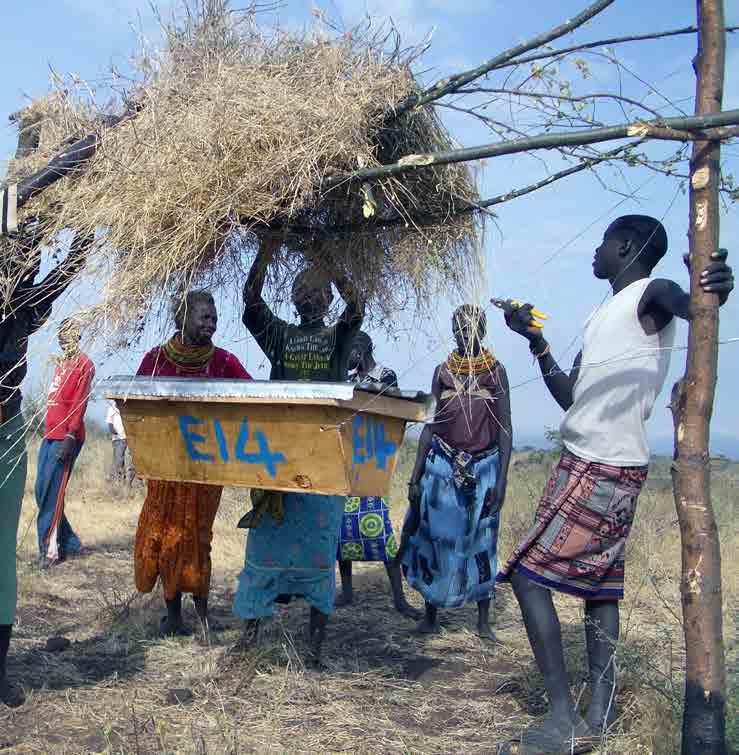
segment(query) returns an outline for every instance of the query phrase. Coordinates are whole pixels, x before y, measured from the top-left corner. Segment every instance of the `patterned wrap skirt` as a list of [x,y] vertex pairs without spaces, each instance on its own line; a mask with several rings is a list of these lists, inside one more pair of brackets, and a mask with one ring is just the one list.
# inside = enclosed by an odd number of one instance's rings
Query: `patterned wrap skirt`
[[434,437],[421,480],[420,524],[416,533],[411,537],[403,559],[403,568],[410,586],[421,594],[425,601],[437,607],[461,607],[467,603],[490,599],[494,595],[497,563],[498,513],[492,515],[485,500],[487,491],[495,487],[500,465],[498,450],[475,457],[466,456],[465,485],[460,486],[454,479],[458,468],[448,446]]
[[180,592],[190,593],[196,597],[208,597],[211,574],[211,548],[213,524],[220,504],[222,490],[220,486],[152,480],[147,482],[147,494],[139,519],[135,542],[134,559],[135,581],[137,589],[144,593],[151,592],[159,577],[162,582],[165,600],[171,600]]
[[633,523],[638,496],[647,478],[647,467],[618,467],[587,461],[566,451],[553,471],[537,509],[534,525],[518,546],[497,578],[499,582],[508,581],[513,570],[546,587],[589,600],[622,600],[624,592],[624,562],[625,544]]
[[398,544],[394,534],[389,508],[382,497],[347,497],[344,505],[339,540],[338,559],[348,561],[377,561],[386,562],[394,558],[398,551]]
[[248,531],[244,568],[240,575],[233,610],[234,614],[244,620],[269,617],[273,615],[275,602],[289,602],[290,597],[302,597],[313,607],[327,615],[333,612],[336,585],[335,568],[340,525],[345,498],[340,496],[294,493],[284,493],[283,498],[283,517],[280,522],[267,513],[260,518],[259,523]]

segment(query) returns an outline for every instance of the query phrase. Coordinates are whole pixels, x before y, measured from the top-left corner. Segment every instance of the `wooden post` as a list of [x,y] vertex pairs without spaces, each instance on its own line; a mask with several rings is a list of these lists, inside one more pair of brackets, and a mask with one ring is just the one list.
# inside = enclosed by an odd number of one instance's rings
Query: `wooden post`
[[[694,142],[690,170],[690,190],[689,247],[691,258],[691,315],[685,377],[673,388],[672,409],[675,431],[675,454],[672,469],[674,493],[681,533],[682,551],[681,591],[686,652],[686,672],[682,743],[682,755],[723,755],[727,752],[725,737],[725,703],[726,685],[722,625],[721,567],[719,538],[710,496],[709,432],[715,391],[718,351],[718,296],[702,292],[699,281],[701,273],[710,262],[711,254],[719,247],[719,201],[718,194],[720,142]],[[699,115],[721,111],[725,52],[723,0],[697,0],[699,34],[698,51],[694,64],[697,79],[695,112]]]

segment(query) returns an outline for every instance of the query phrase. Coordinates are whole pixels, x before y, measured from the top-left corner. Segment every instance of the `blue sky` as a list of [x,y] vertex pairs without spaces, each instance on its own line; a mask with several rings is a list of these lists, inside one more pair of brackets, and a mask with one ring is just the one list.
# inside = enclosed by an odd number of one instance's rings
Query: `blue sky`
[[[583,322],[608,291],[591,276],[590,261],[604,228],[616,215],[637,212],[663,217],[671,242],[671,250],[657,272],[687,284],[680,257],[687,248],[687,199],[674,180],[633,168],[621,179],[613,173],[603,173],[622,193],[608,192],[594,176],[584,173],[497,208],[497,224],[488,226],[484,250],[488,278],[468,296],[488,301],[484,293],[530,299],[552,316],[547,331],[556,355],[569,364],[576,353]],[[0,93],[0,160],[6,160],[14,149],[15,133],[4,118],[23,104],[25,96],[37,97],[46,90],[50,70],[76,73],[88,81],[102,75],[111,64],[126,69],[137,31],[156,42],[158,33],[146,0],[55,0],[28,0],[23,4],[5,2],[0,9],[0,61],[5,81]],[[429,81],[471,66],[520,41],[564,21],[587,5],[587,0],[524,0],[514,3],[497,0],[339,0],[311,3],[304,0],[289,0],[277,11],[264,17],[265,23],[298,26],[310,23],[313,4],[349,25],[367,12],[378,17],[391,16],[406,42],[416,42],[433,31],[423,77]],[[680,101],[689,112],[694,86],[691,64],[696,39],[689,36],[621,46],[616,52],[631,72],[622,82],[625,91],[641,99],[646,89],[637,77],[650,82],[660,94],[651,93],[649,102],[656,107],[661,95]],[[396,339],[376,331],[377,357],[397,370],[405,387],[427,389],[433,369],[451,348],[449,313],[461,300],[441,301],[434,319],[414,328],[407,314],[400,313]],[[498,314],[491,312],[488,341],[510,372],[515,433],[520,442],[542,436],[545,428],[557,425],[562,416],[532,367],[525,344],[506,331]],[[694,23],[694,0],[621,0],[565,42],[680,27]],[[552,156],[542,153],[494,159],[478,167],[482,196],[492,196],[537,180],[558,163]],[[727,446],[722,437],[738,437],[739,407],[731,387],[739,382],[739,343],[726,345],[721,349],[718,393],[713,425],[717,450]],[[267,375],[260,350],[244,332],[230,292],[223,298],[219,343],[237,353],[253,373]],[[497,140],[483,126],[450,111],[444,116],[456,139],[466,147]],[[739,108],[739,35],[729,36],[724,107]],[[49,371],[52,333],[41,333],[32,342],[30,384],[42,385]],[[613,90],[617,82],[610,67],[588,56],[592,78],[575,84],[586,92]],[[142,352],[96,355],[99,375],[134,371]],[[666,391],[656,405],[650,431],[659,448],[672,434]],[[722,216],[721,242],[739,259],[737,207],[733,205]],[[722,310],[722,339],[739,337],[739,296]],[[89,296],[89,286],[73,290],[59,311],[70,310]],[[739,144],[725,149],[726,168],[739,177]],[[673,354],[672,381],[684,368],[684,352]],[[739,7],[727,2],[728,23],[739,24]],[[677,342],[686,343],[684,327]],[[151,332],[149,344],[159,336]]]

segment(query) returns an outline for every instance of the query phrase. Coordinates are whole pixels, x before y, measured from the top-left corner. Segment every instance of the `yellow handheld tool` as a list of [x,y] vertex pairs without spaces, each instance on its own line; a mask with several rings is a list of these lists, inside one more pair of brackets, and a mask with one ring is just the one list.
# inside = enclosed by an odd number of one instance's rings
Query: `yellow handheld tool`
[[522,308],[528,308],[531,316],[531,320],[528,326],[540,329],[544,327],[543,321],[549,319],[547,315],[528,304],[516,299],[500,299],[494,298],[490,300],[494,306],[503,310],[507,315],[511,314],[516,310]]

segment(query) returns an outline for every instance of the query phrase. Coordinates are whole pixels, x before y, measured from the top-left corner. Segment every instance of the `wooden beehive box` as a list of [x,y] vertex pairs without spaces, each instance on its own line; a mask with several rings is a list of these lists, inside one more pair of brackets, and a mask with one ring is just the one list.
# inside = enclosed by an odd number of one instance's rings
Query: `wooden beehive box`
[[119,406],[137,474],[146,478],[328,494],[366,496],[387,495],[407,422],[427,420],[429,409],[428,398],[422,394],[379,395],[341,383],[309,383],[169,378],[115,377],[105,382],[100,392]]

